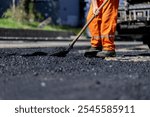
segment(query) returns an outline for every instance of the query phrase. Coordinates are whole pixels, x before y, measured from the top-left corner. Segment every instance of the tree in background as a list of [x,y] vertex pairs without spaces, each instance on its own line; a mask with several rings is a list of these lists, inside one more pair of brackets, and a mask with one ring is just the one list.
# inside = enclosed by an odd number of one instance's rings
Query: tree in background
[[34,0],[24,0],[24,4],[23,2],[24,6],[23,4],[24,8],[23,8],[26,14],[26,19],[31,22],[33,22],[35,19],[36,12],[35,7]]
[[35,20],[36,14],[37,14],[35,9],[34,7],[35,3],[34,5],[34,0],[18,0],[20,1],[16,4],[18,5],[15,5],[15,0],[12,1],[13,4],[4,14],[3,16],[6,18],[10,18],[19,22],[26,22],[24,21],[33,22]]

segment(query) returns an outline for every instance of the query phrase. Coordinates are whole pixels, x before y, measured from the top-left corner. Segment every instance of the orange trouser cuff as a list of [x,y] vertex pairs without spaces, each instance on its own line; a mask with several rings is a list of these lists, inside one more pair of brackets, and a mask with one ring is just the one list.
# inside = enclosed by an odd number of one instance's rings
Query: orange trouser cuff
[[101,38],[96,38],[92,37],[91,40],[91,46],[93,47],[97,47],[102,46]]
[[115,49],[114,38],[103,38],[102,40],[103,50],[110,51],[114,51]]

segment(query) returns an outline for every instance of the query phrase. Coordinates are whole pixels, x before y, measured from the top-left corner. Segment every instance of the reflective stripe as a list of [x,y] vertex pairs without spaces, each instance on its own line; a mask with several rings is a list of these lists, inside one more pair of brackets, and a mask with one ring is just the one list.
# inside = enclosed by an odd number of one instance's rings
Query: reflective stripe
[[93,39],[101,39],[101,36],[93,36]]
[[114,38],[116,36],[114,35],[103,35],[99,36],[93,36],[93,39],[100,39],[103,38],[101,39],[106,38]]
[[101,35],[101,38],[114,38],[116,36],[114,35]]

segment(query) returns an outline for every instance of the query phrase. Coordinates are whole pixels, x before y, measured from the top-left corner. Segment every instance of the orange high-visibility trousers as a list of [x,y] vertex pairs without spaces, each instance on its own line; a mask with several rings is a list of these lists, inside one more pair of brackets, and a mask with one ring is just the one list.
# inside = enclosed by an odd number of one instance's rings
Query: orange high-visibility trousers
[[[112,51],[115,50],[115,46],[114,42],[115,34],[116,29],[117,21],[118,10],[119,0],[108,0],[108,1],[101,10],[97,17],[93,19],[93,20],[89,25],[89,30],[92,36],[91,41],[91,46],[93,47],[97,47],[102,46],[103,48],[103,50],[110,51],[108,50]],[[91,4],[87,18],[88,21],[92,16],[93,14],[93,8],[92,4]],[[98,4],[98,6],[100,6],[104,0],[97,0]]]

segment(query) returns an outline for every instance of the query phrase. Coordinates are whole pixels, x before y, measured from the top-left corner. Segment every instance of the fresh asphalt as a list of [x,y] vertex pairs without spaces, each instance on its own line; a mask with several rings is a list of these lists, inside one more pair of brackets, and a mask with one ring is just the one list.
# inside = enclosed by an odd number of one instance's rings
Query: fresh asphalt
[[0,99],[20,99],[18,100],[27,99],[91,99],[118,99],[116,100],[125,99],[139,99],[137,100],[146,99],[150,99],[150,79],[149,81],[150,73],[150,51],[148,47],[140,42],[116,42],[116,47],[117,57],[113,58],[107,58],[103,59],[97,58],[88,58],[84,57],[84,53],[90,45],[89,41],[80,41],[75,45],[74,49],[70,51],[66,57],[54,57],[49,55],[57,50],[61,47],[67,47],[70,41],[59,41],[55,42],[49,41],[37,41],[33,42],[29,41],[26,42],[22,41],[1,41],[0,46]]

